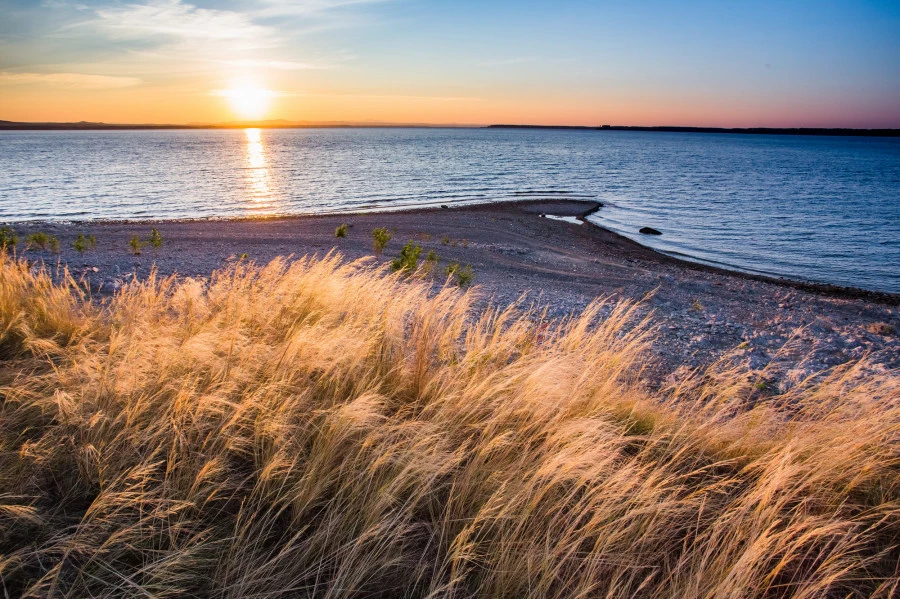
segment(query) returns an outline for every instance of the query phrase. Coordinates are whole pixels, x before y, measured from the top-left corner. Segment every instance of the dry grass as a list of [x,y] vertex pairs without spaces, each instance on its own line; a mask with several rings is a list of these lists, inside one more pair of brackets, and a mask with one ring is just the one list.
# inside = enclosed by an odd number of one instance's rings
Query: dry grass
[[2,255],[0,266],[0,587],[8,596],[107,597],[888,597],[898,595],[900,524],[898,377],[864,377],[852,366],[765,398],[739,369],[725,362],[656,398],[635,383],[648,337],[631,304],[619,304],[603,319],[599,303],[567,322],[545,322],[540,313],[512,308],[475,315],[470,296],[452,288],[430,296],[427,285],[337,258],[234,266],[205,281],[165,279],[130,284],[104,306],[83,296],[73,280],[57,284]]

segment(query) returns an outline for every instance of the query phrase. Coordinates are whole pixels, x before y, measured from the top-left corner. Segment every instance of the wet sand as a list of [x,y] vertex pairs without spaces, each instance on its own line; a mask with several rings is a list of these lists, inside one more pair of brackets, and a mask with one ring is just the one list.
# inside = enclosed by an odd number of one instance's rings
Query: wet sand
[[[243,254],[261,264],[279,256],[323,255],[335,249],[350,260],[373,254],[371,229],[385,226],[395,233],[379,260],[389,261],[409,239],[417,241],[425,254],[432,249],[441,257],[441,269],[450,262],[472,265],[481,302],[509,303],[523,296],[547,306],[554,318],[577,311],[599,296],[640,299],[661,333],[654,347],[655,366],[648,371],[648,382],[659,383],[674,369],[701,366],[736,348],[752,369],[759,370],[774,360],[778,365],[776,383],[787,384],[816,371],[868,355],[875,369],[900,367],[900,296],[770,279],[694,264],[665,256],[600,227],[548,218],[541,215],[580,217],[598,207],[592,202],[552,200],[360,214],[339,214],[249,220],[85,223],[16,225],[20,238],[40,229],[60,238],[60,255],[32,249],[25,254],[29,259],[66,264],[77,277],[84,276],[96,293],[110,293],[134,276],[145,277],[154,265],[163,275],[205,276]],[[145,248],[140,256],[133,256],[127,242],[134,234],[146,239],[152,226],[159,229],[165,241],[160,249]],[[97,247],[80,255],[71,246],[78,233],[96,236]],[[335,227],[348,223],[348,237],[335,238]]]

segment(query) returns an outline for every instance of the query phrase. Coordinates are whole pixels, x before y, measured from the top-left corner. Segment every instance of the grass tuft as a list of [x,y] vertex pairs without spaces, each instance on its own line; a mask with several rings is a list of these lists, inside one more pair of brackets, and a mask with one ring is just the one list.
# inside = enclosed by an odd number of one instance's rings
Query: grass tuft
[[474,295],[448,287],[435,292],[427,280],[393,277],[370,261],[343,263],[338,255],[258,266],[241,260],[204,281],[156,277],[128,283],[107,303],[92,301],[65,271],[59,278],[0,252],[0,585],[9,597],[649,597],[892,597],[900,587],[900,384],[895,373],[864,375],[864,364],[847,365],[782,392],[760,395],[741,366],[729,358],[667,390],[651,393],[638,383],[653,335],[633,303],[595,303],[580,314],[557,322],[515,306],[474,311]]

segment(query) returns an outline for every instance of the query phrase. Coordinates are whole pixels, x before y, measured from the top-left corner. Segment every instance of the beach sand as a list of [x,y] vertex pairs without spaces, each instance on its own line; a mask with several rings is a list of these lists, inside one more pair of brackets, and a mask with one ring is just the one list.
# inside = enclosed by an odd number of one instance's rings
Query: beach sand
[[[16,225],[20,238],[39,229],[60,238],[61,254],[32,249],[24,253],[27,259],[52,266],[67,265],[76,278],[83,277],[100,297],[112,292],[134,276],[145,278],[155,266],[159,273],[203,277],[243,255],[262,265],[279,256],[324,255],[334,250],[351,260],[373,255],[371,229],[384,226],[395,233],[378,261],[389,262],[406,242],[413,239],[426,253],[433,249],[441,258],[435,285],[445,282],[444,268],[449,262],[472,265],[479,304],[507,304],[519,299],[548,306],[550,317],[560,317],[579,310],[598,297],[638,299],[660,332],[653,348],[655,357],[646,373],[647,384],[656,385],[672,380],[673,372],[707,365],[732,350],[755,372],[761,372],[776,385],[787,385],[825,368],[867,356],[873,369],[900,368],[900,296],[770,279],[708,267],[671,258],[590,223],[578,224],[541,215],[566,216],[575,221],[598,206],[591,202],[548,200],[406,211],[239,220],[49,224]],[[152,226],[160,230],[164,240],[161,249],[144,248],[140,256],[132,255],[128,243],[134,234],[146,240]],[[77,234],[95,235],[97,247],[80,255],[71,246]],[[335,238],[335,227],[348,223],[348,237]]]

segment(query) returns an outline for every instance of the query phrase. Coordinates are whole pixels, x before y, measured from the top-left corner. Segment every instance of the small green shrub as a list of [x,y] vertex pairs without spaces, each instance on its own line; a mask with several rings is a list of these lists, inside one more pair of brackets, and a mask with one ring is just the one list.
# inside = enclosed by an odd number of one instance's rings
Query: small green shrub
[[73,249],[81,255],[88,248],[89,244],[89,240],[83,234],[79,234],[73,243]]
[[457,282],[460,287],[466,287],[472,284],[474,277],[474,271],[470,265],[467,265],[462,268],[458,270],[456,274],[457,278]]
[[56,237],[43,232],[37,232],[29,235],[26,239],[27,245],[26,249],[37,247],[43,250],[49,250],[55,253],[59,253],[59,241]]
[[133,235],[129,242],[129,247],[131,248],[133,255],[141,255],[141,249],[147,244],[141,240],[137,235]]
[[446,268],[446,272],[449,277],[453,278],[460,287],[470,286],[474,279],[474,272],[471,266],[467,265],[463,267],[458,263],[452,263]]
[[433,249],[429,251],[424,260],[423,268],[426,273],[430,274],[436,272],[440,257]]
[[416,269],[421,251],[421,247],[410,240],[401,250],[398,257],[393,260],[390,268],[394,271],[412,271]]
[[442,245],[449,245],[451,240],[450,240],[449,236],[445,235],[441,237],[441,241]]
[[9,227],[5,227],[0,228],[0,250],[16,245],[18,241],[18,238],[13,229]]
[[373,247],[376,253],[380,254],[384,249],[387,244],[393,237],[393,232],[388,230],[387,228],[377,228],[372,231],[374,241],[373,243]]
[[37,233],[32,233],[27,236],[26,239],[27,248],[37,247],[41,249],[46,249],[47,244],[49,241],[49,237],[46,233],[40,232],[35,232]]
[[342,224],[336,228],[334,233],[336,238],[343,238],[347,236],[348,228],[348,224]]
[[151,228],[151,231],[149,239],[149,243],[154,249],[158,249],[162,246],[163,240],[161,233],[155,228]]
[[96,248],[96,238],[93,234],[88,237],[88,248],[92,250]]
[[692,303],[692,309],[696,311],[703,311],[704,307],[700,301],[695,299]]

